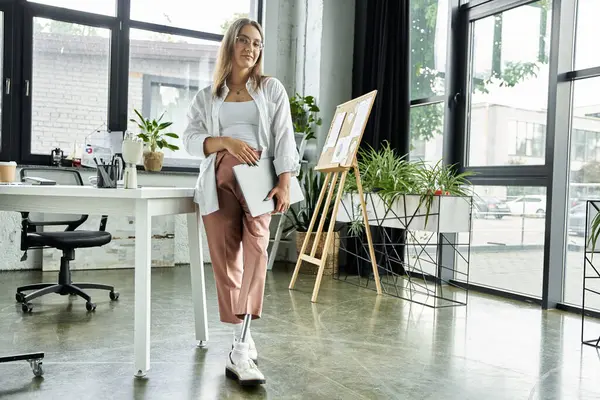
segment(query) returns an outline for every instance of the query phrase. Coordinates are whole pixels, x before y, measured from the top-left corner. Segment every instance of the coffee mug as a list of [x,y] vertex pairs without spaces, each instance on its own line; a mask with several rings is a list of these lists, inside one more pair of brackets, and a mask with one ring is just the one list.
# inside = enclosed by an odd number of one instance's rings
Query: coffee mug
[[0,162],[0,183],[11,183],[15,181],[17,164],[13,161],[9,162]]

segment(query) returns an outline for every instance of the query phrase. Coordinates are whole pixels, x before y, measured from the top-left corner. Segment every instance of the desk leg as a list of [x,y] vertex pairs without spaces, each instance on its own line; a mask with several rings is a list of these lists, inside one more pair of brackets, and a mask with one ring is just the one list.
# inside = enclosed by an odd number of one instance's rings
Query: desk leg
[[135,220],[135,280],[134,339],[135,377],[144,377],[150,368],[150,323],[151,305],[150,301],[151,285],[151,217],[149,213],[149,205],[147,200],[138,200],[136,203]]
[[198,347],[205,347],[208,340],[207,309],[206,308],[206,294],[204,268],[200,230],[200,213],[196,205],[196,212],[188,214],[187,220],[190,261],[192,297],[194,310],[196,339],[198,342]]

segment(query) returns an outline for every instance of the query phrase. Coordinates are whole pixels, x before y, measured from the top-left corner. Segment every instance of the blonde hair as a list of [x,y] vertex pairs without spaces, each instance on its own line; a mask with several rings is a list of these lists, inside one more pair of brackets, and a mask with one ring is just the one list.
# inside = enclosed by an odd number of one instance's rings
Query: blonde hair
[[[219,49],[214,74],[214,83],[212,92],[214,96],[221,97],[223,93],[223,86],[231,74],[236,40],[242,28],[247,25],[251,25],[259,31],[262,40],[264,43],[264,36],[262,28],[259,23],[248,18],[240,18],[232,23],[225,34]],[[255,90],[261,87],[264,76],[262,71],[263,67],[263,49],[260,53],[258,58],[250,74],[250,78],[253,82]]]

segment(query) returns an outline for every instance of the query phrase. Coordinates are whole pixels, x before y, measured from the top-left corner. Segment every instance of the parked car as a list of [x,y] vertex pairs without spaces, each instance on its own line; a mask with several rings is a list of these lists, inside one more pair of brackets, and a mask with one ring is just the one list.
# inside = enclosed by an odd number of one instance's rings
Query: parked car
[[511,211],[506,202],[497,198],[493,197],[484,197],[476,196],[473,198],[474,208],[474,216],[477,218],[485,218],[489,216],[497,219],[501,219],[505,216],[511,214]]
[[511,214],[518,215],[540,216],[544,216],[546,212],[546,195],[526,195],[525,196],[521,196],[511,201],[507,202],[507,204],[511,211]]

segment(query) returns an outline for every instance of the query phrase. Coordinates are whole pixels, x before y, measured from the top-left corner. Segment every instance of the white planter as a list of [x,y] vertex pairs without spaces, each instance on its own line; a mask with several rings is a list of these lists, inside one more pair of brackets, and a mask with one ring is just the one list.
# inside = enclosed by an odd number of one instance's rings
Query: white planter
[[[376,226],[435,232],[469,232],[471,219],[471,197],[451,196],[434,196],[428,211],[424,203],[420,204],[421,198],[417,195],[403,195],[398,197],[388,210],[382,199],[375,193],[368,193],[365,199],[370,226]],[[344,195],[338,211],[336,220],[340,222],[350,222],[357,219],[362,219],[360,211],[360,203],[357,193]],[[424,225],[427,219],[427,226]]]

